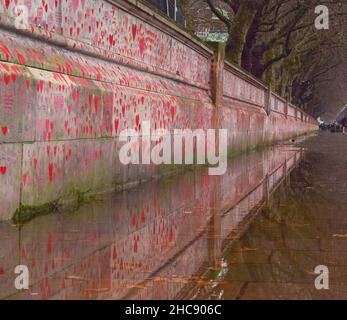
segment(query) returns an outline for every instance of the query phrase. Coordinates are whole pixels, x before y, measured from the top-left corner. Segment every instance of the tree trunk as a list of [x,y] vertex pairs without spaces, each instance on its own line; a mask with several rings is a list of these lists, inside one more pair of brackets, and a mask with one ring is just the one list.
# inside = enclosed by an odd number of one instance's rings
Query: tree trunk
[[256,10],[249,8],[246,3],[241,2],[239,9],[237,13],[234,18],[232,25],[229,29],[229,39],[226,46],[226,56],[234,63],[242,67],[242,56],[246,39],[249,29],[251,26],[256,13]]

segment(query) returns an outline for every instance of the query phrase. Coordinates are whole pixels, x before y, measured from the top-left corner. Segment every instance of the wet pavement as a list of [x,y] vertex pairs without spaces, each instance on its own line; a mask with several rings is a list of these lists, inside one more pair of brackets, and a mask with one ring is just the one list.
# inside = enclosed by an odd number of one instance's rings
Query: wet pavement
[[[227,174],[220,177],[209,176],[204,168],[146,183],[130,191],[101,196],[71,212],[58,212],[36,218],[20,226],[7,222],[0,223],[0,299],[269,299],[294,299],[347,298],[347,273],[345,261],[347,257],[347,197],[347,137],[337,134],[321,134],[293,144],[285,144],[248,154],[230,161]],[[19,264],[28,266],[30,274],[30,290],[19,291],[14,288],[14,267]],[[316,290],[314,268],[318,265],[327,265],[330,275],[330,290]]]
[[[347,137],[340,134],[320,133],[299,144],[305,149],[304,157],[298,166],[257,214],[248,228],[239,238],[229,243],[222,256],[223,268],[216,273],[208,272],[204,274],[205,279],[218,280],[209,286],[194,286],[185,297],[200,299],[212,299],[216,298],[229,299],[347,299],[347,211],[346,207],[347,177]],[[327,266],[329,271],[329,290],[316,290],[314,283],[318,275],[313,272],[318,265]]]

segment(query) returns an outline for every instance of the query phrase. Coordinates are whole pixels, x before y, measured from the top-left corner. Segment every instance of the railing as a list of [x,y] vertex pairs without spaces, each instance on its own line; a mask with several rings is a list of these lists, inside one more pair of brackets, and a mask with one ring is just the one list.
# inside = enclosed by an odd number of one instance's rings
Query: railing
[[184,27],[186,26],[186,21],[181,3],[179,0],[146,0],[146,1],[171,18],[179,24]]

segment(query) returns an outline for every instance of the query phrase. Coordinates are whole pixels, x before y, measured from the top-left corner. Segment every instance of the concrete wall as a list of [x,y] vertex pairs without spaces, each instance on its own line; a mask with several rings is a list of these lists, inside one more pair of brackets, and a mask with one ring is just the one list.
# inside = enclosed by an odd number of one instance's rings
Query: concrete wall
[[[269,94],[263,85],[225,62],[223,58],[191,37],[169,21],[142,5],[131,1],[77,0],[50,0],[34,2],[30,0],[0,1],[0,210],[0,219],[9,219],[19,207],[38,207],[62,199],[74,199],[77,195],[112,190],[120,186],[162,175],[177,168],[146,165],[123,166],[118,159],[119,142],[117,137],[123,128],[133,128],[139,132],[142,120],[150,120],[152,127],[172,129],[179,128],[214,128],[216,115],[220,120],[220,127],[229,129],[229,145],[232,151],[238,152],[265,143],[304,133],[316,128],[314,121],[277,97],[284,104],[277,110],[270,110],[266,98]],[[28,11],[29,24],[25,30],[15,29],[16,5],[25,5]]]

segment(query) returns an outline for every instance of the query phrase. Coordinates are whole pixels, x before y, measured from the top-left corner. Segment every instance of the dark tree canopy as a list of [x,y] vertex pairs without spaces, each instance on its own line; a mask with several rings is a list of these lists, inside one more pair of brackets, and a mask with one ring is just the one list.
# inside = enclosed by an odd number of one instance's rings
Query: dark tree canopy
[[[189,28],[194,31],[202,20],[219,21],[229,35],[226,45],[226,56],[230,60],[264,81],[280,94],[316,117],[325,111],[325,107],[319,94],[325,86],[334,80],[334,74],[344,63],[345,39],[347,4],[333,0],[191,0],[186,0],[184,6]],[[315,21],[319,15],[314,11],[318,5],[325,5],[329,10],[329,30],[318,30],[315,26]],[[209,8],[210,16],[203,14],[196,8]]]

